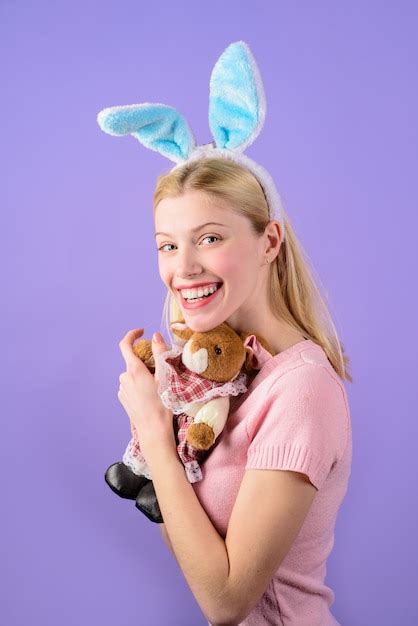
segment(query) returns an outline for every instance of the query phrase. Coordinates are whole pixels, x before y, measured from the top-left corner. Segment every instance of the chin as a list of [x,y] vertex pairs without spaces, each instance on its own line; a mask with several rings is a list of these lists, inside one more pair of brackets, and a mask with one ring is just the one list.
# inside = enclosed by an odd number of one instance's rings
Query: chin
[[199,332],[203,333],[211,330],[220,324],[222,322],[211,322],[208,320],[203,320],[189,319],[187,315],[183,315],[188,328],[194,332]]
[[233,327],[229,322],[229,318],[235,318],[234,313],[227,315],[221,315],[206,316],[202,315],[200,319],[198,319],[192,316],[188,316],[186,312],[183,311],[183,316],[185,321],[187,325],[192,331],[197,332],[206,332],[211,330],[225,322],[229,324]]

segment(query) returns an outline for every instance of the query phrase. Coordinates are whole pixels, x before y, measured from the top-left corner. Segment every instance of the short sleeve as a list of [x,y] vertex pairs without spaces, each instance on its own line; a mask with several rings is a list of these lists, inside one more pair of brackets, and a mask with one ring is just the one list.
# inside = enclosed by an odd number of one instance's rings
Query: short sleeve
[[247,417],[247,433],[250,441],[245,469],[273,469],[290,470],[305,473],[315,487],[319,490],[344,449],[347,436],[347,412],[344,391],[340,382],[323,365],[305,363],[285,373],[273,383],[264,401],[263,410]]

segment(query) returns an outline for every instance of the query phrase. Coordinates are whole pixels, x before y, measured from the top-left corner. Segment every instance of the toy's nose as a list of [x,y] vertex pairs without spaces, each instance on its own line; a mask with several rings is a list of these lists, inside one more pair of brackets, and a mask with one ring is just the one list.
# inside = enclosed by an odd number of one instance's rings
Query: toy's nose
[[208,365],[208,352],[206,348],[201,348],[194,352],[192,352],[192,340],[189,340],[185,345],[183,349],[182,356],[182,360],[185,366],[190,370],[196,373],[203,373],[207,369]]

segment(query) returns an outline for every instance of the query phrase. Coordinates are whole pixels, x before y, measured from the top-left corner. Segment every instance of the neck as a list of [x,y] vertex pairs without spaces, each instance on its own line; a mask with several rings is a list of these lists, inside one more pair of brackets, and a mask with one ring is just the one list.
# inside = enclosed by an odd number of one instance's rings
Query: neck
[[275,317],[271,311],[261,310],[261,307],[254,315],[254,311],[247,315],[239,314],[234,314],[225,321],[237,332],[241,332],[250,331],[255,334],[260,334],[268,343],[273,351],[273,355],[277,354],[291,347],[306,338],[298,331],[294,329],[287,323],[282,320]]

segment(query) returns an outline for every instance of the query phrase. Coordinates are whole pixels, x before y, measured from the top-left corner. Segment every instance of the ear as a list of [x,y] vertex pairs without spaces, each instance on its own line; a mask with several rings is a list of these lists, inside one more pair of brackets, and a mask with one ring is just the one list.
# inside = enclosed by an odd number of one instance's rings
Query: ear
[[170,324],[170,327],[174,334],[178,337],[184,340],[188,341],[193,334],[193,331],[189,328],[188,327],[186,323],[178,321],[175,321]]
[[257,333],[252,333],[247,331],[239,333],[243,343],[244,347],[247,353],[246,359],[243,367],[248,371],[255,369],[260,369],[267,360],[273,356],[273,350],[267,341],[263,336]]
[[243,367],[246,372],[248,372],[254,369],[257,361],[254,352],[253,348],[251,344],[252,339],[255,338],[255,334],[246,332],[240,332],[239,335],[243,343],[244,348],[246,353],[245,361]]
[[245,360],[243,366],[244,370],[248,372],[254,369],[256,369],[253,365],[253,361],[255,364],[255,360],[253,350],[248,346],[244,346],[246,353],[246,355]]

